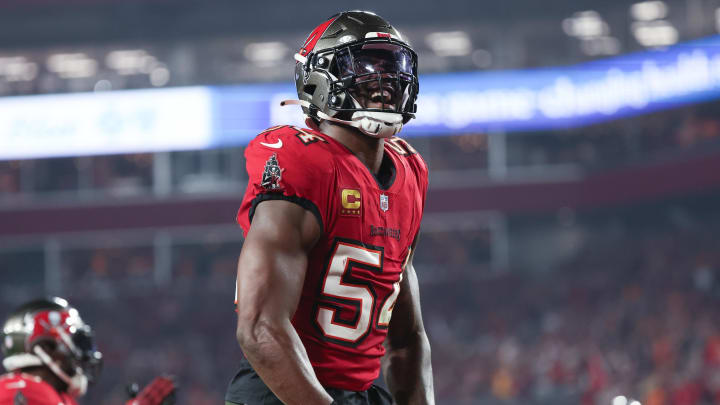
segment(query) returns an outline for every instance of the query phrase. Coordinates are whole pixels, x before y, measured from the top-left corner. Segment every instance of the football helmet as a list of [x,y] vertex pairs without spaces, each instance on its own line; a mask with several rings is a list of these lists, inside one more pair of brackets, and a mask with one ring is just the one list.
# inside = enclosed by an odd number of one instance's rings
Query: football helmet
[[334,16],[313,30],[296,55],[295,80],[299,100],[282,101],[281,105],[300,104],[305,114],[317,124],[323,119],[354,127],[367,135],[380,138],[386,138],[397,134],[405,123],[414,117],[419,86],[417,75],[417,55],[397,30],[381,17],[366,11],[347,11]]
[[102,354],[96,349],[91,328],[83,322],[77,310],[69,306],[65,299],[55,297],[30,302],[16,309],[4,323],[1,337],[4,368],[9,371],[19,370],[30,367],[45,366],[68,386],[67,393],[78,398],[85,394],[89,383],[94,382],[99,375],[102,364]]

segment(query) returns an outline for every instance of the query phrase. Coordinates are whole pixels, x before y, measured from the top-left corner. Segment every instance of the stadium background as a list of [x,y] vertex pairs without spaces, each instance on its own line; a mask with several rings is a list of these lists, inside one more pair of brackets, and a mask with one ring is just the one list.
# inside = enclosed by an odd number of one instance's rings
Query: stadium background
[[[394,23],[411,41],[420,55],[422,123],[406,129],[431,168],[431,186],[417,259],[425,321],[432,344],[438,404],[515,404],[692,405],[720,403],[719,269],[720,261],[720,109],[716,81],[695,82],[709,73],[672,53],[706,51],[712,71],[720,26],[720,1],[534,1],[482,2],[457,0],[401,2],[243,2],[220,0],[5,0],[0,9],[0,315],[33,296],[55,294],[69,298],[95,328],[106,359],[104,375],[84,404],[121,404],[127,381],[146,382],[157,373],[173,373],[182,386],[179,404],[218,404],[240,354],[234,338],[233,288],[236,258],[243,241],[232,220],[245,186],[243,147],[257,113],[271,121],[272,86],[288,86],[292,78],[292,54],[313,26],[339,9],[371,9]],[[638,67],[638,59],[675,67],[678,86],[640,104],[628,81],[590,97],[602,105],[605,96],[617,104],[594,115],[569,107],[549,119],[517,115],[511,94],[521,82],[562,75],[582,84],[585,76]],[[187,88],[211,89],[212,97],[241,102],[223,104],[232,130],[197,144],[192,120],[199,119],[214,136],[220,124],[198,118]],[[120,101],[155,111],[163,124],[154,126],[117,108],[108,116],[94,107]],[[101,131],[87,134],[55,122],[65,115],[77,123],[102,119]],[[431,94],[444,113],[422,117]],[[112,137],[137,138],[139,132],[147,151]],[[242,102],[257,94],[264,98],[250,110]],[[578,105],[557,92],[548,100]],[[130,92],[126,89],[156,89],[151,92]]]

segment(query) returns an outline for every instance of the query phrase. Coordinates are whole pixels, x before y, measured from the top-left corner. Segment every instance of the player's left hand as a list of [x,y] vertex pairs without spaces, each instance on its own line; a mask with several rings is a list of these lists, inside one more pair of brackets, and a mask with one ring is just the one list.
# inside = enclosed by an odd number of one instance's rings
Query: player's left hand
[[162,376],[156,378],[141,391],[138,393],[133,393],[134,397],[128,401],[127,401],[125,405],[173,405],[175,402],[175,392],[177,388],[171,377],[166,376]]

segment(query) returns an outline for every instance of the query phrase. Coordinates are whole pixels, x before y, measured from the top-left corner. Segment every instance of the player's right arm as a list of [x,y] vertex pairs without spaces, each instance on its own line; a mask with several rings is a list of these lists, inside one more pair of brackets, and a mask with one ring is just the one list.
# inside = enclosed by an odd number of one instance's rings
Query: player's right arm
[[292,325],[291,320],[299,302],[308,262],[308,254],[321,235],[322,230],[316,218],[311,212],[296,204],[283,200],[270,200],[258,204],[245,240],[238,263],[237,294],[238,323],[237,339],[247,359],[265,383],[281,401],[288,405],[301,404],[331,404],[333,400],[318,381],[301,340]]

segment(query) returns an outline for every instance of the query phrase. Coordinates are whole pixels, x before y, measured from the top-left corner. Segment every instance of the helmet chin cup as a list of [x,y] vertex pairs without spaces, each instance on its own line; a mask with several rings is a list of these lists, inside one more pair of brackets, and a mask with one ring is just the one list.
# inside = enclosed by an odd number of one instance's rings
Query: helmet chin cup
[[387,112],[358,111],[353,114],[351,120],[357,125],[352,125],[366,135],[377,138],[389,138],[399,133],[403,126],[403,116],[397,113]]
[[403,126],[403,118],[402,114],[392,112],[358,111],[352,114],[352,121],[344,120],[332,117],[319,110],[307,101],[303,100],[284,100],[280,102],[280,106],[299,105],[308,109],[314,109],[317,115],[320,120],[325,120],[353,127],[357,129],[364,134],[376,138],[389,138],[399,133]]
[[89,383],[87,376],[79,368],[75,375],[71,378],[71,382],[68,386],[68,394],[74,397],[81,397],[86,394]]

